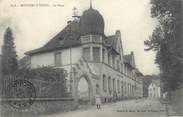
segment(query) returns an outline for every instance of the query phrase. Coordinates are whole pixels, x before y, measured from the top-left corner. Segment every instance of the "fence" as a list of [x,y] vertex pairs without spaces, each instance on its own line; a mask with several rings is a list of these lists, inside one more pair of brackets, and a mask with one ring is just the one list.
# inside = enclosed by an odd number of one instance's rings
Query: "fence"
[[[63,89],[63,82],[57,81],[46,81],[34,79],[25,79],[26,80],[30,82],[34,85],[36,92],[36,97],[39,98],[55,98],[68,97],[71,95],[65,91],[68,91],[65,89]],[[3,78],[2,76],[0,83],[1,81],[0,90],[2,99],[3,98],[5,98],[7,93],[7,89],[8,89],[10,83],[18,79],[23,79],[25,78],[22,78],[14,76],[4,76]]]
[[77,109],[78,105],[78,103],[74,101],[75,100],[66,93],[63,93],[61,88],[63,88],[63,82],[57,81],[45,81],[34,79],[24,79],[27,80],[33,84],[36,90],[36,96],[35,100],[32,105],[28,108],[24,110],[13,108],[9,105],[8,101],[21,101],[25,99],[26,101],[26,98],[7,98],[6,95],[7,92],[6,92],[8,88],[10,83],[18,79],[22,79],[23,78],[12,76],[4,76],[4,77],[0,79],[1,86],[0,84],[1,97],[0,104],[1,108],[1,112],[0,116],[10,116],[25,117],[25,116],[29,117],[41,115],[45,115],[58,113],[62,112],[69,111]]

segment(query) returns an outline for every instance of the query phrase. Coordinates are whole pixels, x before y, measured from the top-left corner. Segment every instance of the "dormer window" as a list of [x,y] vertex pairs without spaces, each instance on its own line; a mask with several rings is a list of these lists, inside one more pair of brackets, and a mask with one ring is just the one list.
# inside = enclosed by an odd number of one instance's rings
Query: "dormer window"
[[64,45],[64,39],[60,40],[59,39],[59,44],[62,45]]

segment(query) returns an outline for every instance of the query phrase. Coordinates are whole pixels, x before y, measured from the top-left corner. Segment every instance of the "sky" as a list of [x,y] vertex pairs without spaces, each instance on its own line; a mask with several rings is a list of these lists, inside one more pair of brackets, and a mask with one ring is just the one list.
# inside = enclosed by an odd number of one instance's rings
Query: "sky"
[[[75,6],[78,10],[78,14],[81,15],[83,11],[89,8],[90,4],[90,0],[0,0],[0,47],[3,43],[3,36],[5,30],[8,26],[12,28],[14,34],[16,47],[17,52],[19,59],[23,57],[25,52],[34,49],[38,48],[42,46],[46,43],[54,36],[59,32],[67,25],[67,21],[72,20],[73,10]],[[121,32],[124,54],[128,54],[132,51],[134,51],[136,63],[137,68],[145,75],[158,74],[159,70],[157,66],[154,62],[155,56],[155,52],[149,51],[145,51],[144,41],[148,39],[151,34],[157,23],[156,19],[151,18],[150,10],[151,6],[149,0],[115,0],[112,2],[106,2],[106,0],[92,0],[92,4],[93,8],[98,10],[102,15],[105,21],[105,35],[114,35],[116,30],[120,30]],[[43,5],[38,7],[36,6],[28,6],[20,7],[20,4],[38,4],[38,3]]]

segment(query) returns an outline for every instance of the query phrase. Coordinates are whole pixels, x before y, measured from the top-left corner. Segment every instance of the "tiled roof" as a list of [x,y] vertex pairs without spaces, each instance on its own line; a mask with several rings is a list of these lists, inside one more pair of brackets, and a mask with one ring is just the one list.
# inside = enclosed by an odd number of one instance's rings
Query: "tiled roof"
[[25,53],[25,54],[30,55],[38,53],[46,52],[58,49],[68,48],[68,47],[80,45],[81,43],[80,37],[80,33],[79,22],[75,21],[72,22],[66,26],[63,30],[54,37],[46,44],[42,47]]
[[[72,22],[66,26],[63,30],[54,37],[47,43],[42,47],[37,49],[26,52],[25,54],[30,55],[51,51],[59,49],[62,49],[70,47],[77,46],[81,44],[80,36],[81,36],[80,30],[80,26],[79,22],[75,21]],[[111,47],[117,52],[116,50],[117,40],[116,36],[115,35],[111,35],[111,36],[106,37],[105,41],[105,45]]]

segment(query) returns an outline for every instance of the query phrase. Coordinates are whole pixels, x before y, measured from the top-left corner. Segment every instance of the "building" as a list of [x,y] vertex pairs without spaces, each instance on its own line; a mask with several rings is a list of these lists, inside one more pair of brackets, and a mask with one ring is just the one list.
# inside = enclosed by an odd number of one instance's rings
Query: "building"
[[46,44],[42,47],[25,53],[30,57],[30,68],[36,68],[44,66],[51,66],[59,68],[64,68],[68,73],[67,82],[67,86],[68,92],[70,92],[74,99],[78,100],[78,85],[81,79],[84,78],[88,85],[89,101],[92,103],[96,94],[100,94],[102,98],[102,101],[109,101],[115,97],[115,99],[122,99],[127,98],[142,97],[142,85],[141,78],[142,74],[138,71],[135,65],[135,59],[133,51],[128,55],[124,55],[122,43],[121,33],[118,29],[115,34],[107,36],[104,32],[105,23],[102,15],[96,10],[91,7],[89,9],[83,12],[82,16],[74,17],[74,21],[69,21],[66,27],[54,37]]
[[147,75],[143,76],[143,97],[148,97],[148,88],[152,81],[153,80],[160,80],[160,76],[158,75]]
[[152,81],[148,88],[148,97],[153,98],[160,98],[161,97],[160,84],[160,80],[152,80]]

